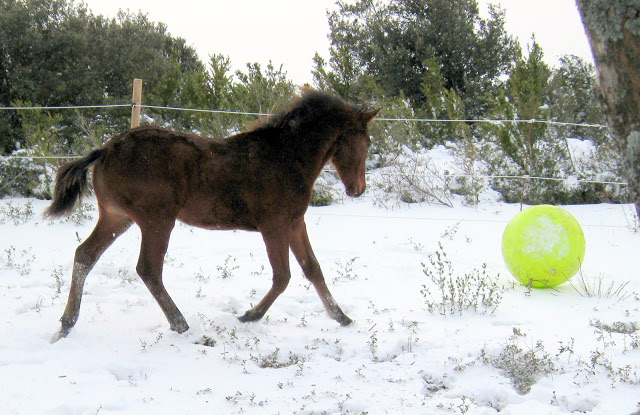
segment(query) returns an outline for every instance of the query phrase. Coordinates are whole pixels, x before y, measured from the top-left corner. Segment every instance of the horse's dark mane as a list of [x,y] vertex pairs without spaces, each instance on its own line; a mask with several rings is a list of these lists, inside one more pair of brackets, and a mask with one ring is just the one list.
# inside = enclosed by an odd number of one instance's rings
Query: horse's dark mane
[[273,129],[294,130],[305,123],[320,119],[326,116],[331,115],[335,122],[337,113],[344,113],[350,110],[355,112],[362,111],[362,109],[326,92],[309,89],[303,89],[300,96],[292,102],[288,109],[261,119],[249,126],[248,131],[260,131],[268,129]]

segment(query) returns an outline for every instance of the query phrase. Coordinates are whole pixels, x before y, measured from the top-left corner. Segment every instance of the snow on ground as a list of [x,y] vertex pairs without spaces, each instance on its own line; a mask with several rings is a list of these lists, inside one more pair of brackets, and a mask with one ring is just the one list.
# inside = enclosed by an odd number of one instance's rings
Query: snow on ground
[[[164,270],[166,286],[192,328],[182,335],[170,331],[163,314],[134,272],[140,238],[138,228],[132,228],[107,251],[87,280],[79,322],[67,338],[50,345],[66,302],[74,249],[92,230],[96,218],[79,225],[70,221],[49,223],[39,218],[47,202],[21,199],[0,201],[5,213],[0,229],[0,414],[365,414],[491,414],[524,415],[584,413],[593,414],[632,414],[640,405],[640,330],[640,278],[640,235],[632,231],[630,205],[567,206],[583,227],[588,249],[581,276],[595,296],[584,296],[569,283],[552,290],[528,290],[509,276],[500,253],[501,234],[508,222],[519,210],[519,205],[484,202],[479,207],[410,205],[385,211],[364,198],[322,208],[310,208],[306,217],[311,240],[333,295],[356,324],[343,328],[327,317],[318,298],[295,264],[291,284],[260,322],[244,324],[235,319],[265,294],[270,285],[270,269],[260,234],[241,232],[213,232],[177,225],[173,233]],[[502,299],[494,313],[481,306],[458,313],[428,312],[428,301],[438,303],[438,291],[423,271],[423,263],[436,272],[429,260],[445,253],[457,278],[486,266],[488,279],[497,278]],[[10,217],[31,206],[36,215],[23,223]],[[434,297],[425,297],[421,291],[426,283]],[[609,285],[620,292],[606,295]]]

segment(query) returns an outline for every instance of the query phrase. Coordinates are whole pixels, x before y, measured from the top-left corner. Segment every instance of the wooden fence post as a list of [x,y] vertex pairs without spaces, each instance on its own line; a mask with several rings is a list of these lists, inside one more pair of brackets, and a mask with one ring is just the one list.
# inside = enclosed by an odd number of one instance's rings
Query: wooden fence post
[[141,110],[142,98],[142,79],[134,79],[133,84],[132,114],[131,119],[131,128],[139,127],[140,123]]

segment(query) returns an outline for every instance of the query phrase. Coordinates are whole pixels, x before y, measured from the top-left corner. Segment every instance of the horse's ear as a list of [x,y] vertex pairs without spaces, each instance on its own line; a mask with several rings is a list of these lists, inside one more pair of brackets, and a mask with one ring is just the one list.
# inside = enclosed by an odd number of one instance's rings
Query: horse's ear
[[378,115],[381,110],[381,107],[377,109],[363,112],[362,117],[364,122],[368,124],[372,122],[374,118]]

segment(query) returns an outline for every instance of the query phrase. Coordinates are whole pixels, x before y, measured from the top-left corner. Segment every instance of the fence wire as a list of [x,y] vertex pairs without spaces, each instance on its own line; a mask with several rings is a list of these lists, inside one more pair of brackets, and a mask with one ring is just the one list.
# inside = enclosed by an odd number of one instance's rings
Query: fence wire
[[[14,110],[18,111],[29,110],[52,110],[85,109],[116,108],[128,107],[133,108],[137,106],[148,109],[206,113],[251,116],[268,116],[268,113],[195,108],[160,106],[144,104],[140,105],[130,104],[116,104],[69,106],[24,106],[0,107],[0,110]],[[493,124],[520,123],[540,123],[549,125],[572,126],[591,128],[608,128],[608,125],[596,124],[578,123],[548,120],[528,119],[446,119],[420,118],[399,118],[377,117],[376,121],[391,122],[445,123],[489,123]],[[464,175],[446,175],[447,178],[496,179],[519,180],[536,180],[563,181],[574,180],[580,183],[586,183],[627,186],[626,182],[603,181],[568,178],[555,178],[531,176],[501,175]],[[26,156],[8,155],[10,156],[0,156],[0,160],[5,161],[12,159],[37,160],[69,160],[81,158],[83,156],[72,155]],[[374,174],[391,175],[396,173],[378,173]],[[324,172],[332,173],[331,169]]]
[[[4,107],[0,107],[0,110],[49,110],[82,109],[114,108],[123,107],[136,107],[152,109],[179,111],[235,115],[260,116],[267,116],[271,114],[267,113],[228,110],[210,109],[202,109],[183,107],[176,107],[151,105],[143,104],[139,105],[133,104],[106,104],[104,105],[64,106],[38,106],[30,107],[26,106]],[[492,123],[496,124],[505,123],[539,123],[553,125],[585,127],[590,128],[610,128],[606,125],[602,124],[579,123],[549,120],[527,119],[445,119],[423,118],[405,118],[377,117],[376,121],[399,122],[440,123]]]
[[53,110],[76,109],[95,109],[104,108],[127,107],[132,107],[132,104],[112,104],[106,105],[95,105],[73,106],[28,106],[4,107],[0,107],[0,110]]

